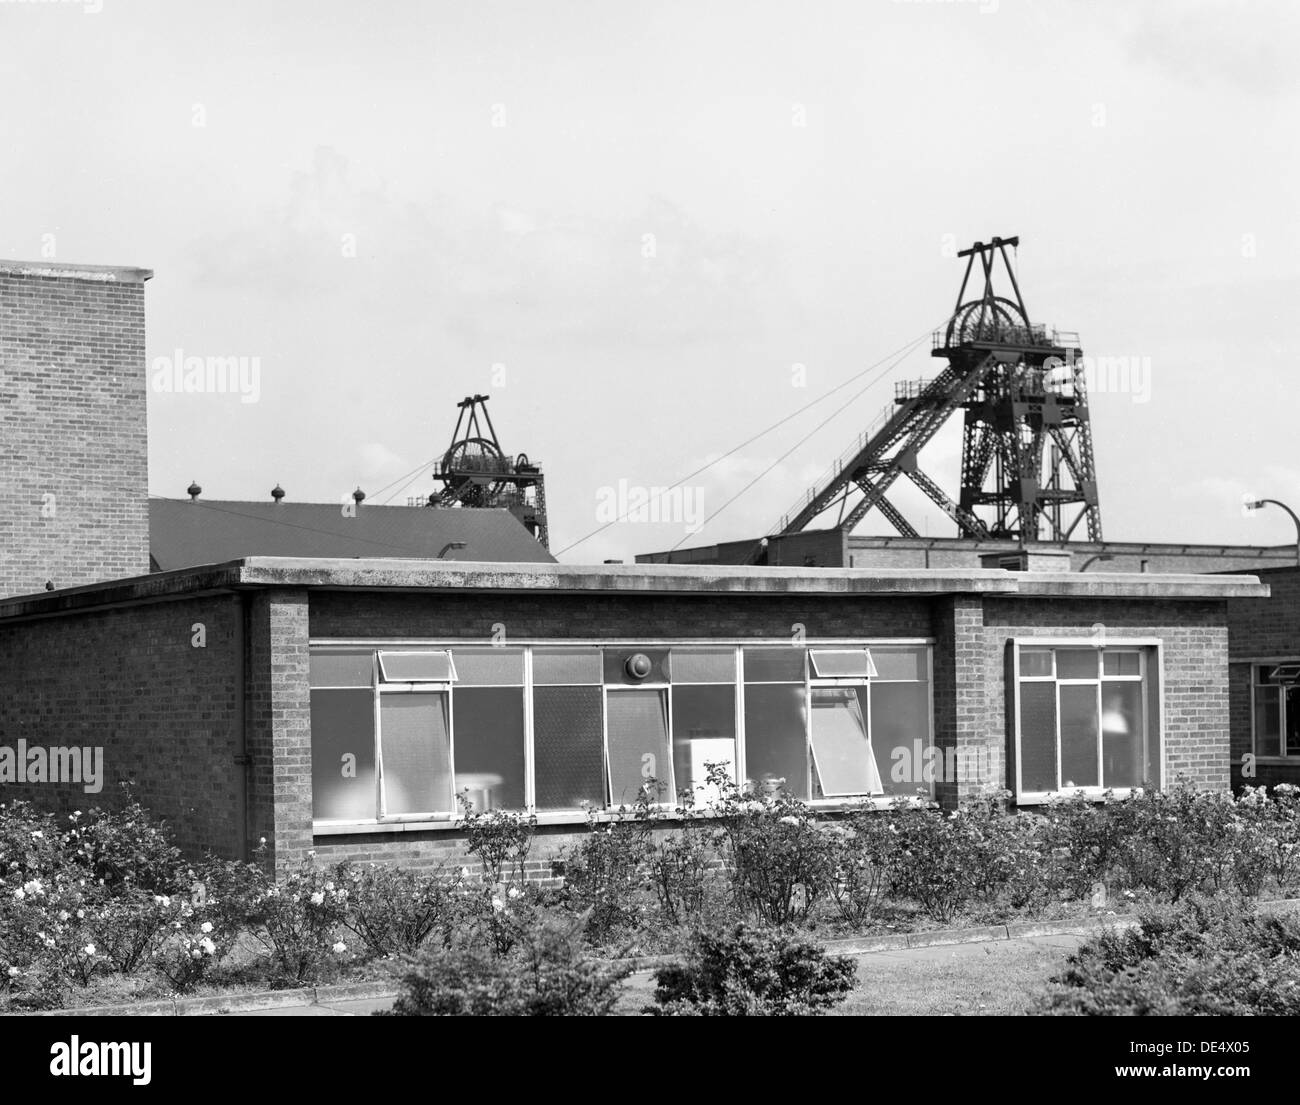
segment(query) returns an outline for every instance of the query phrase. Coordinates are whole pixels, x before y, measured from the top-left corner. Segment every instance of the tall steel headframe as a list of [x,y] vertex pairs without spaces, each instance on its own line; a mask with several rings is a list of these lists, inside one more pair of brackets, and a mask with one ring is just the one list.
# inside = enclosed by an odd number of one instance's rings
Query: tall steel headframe
[[[893,405],[835,461],[827,477],[779,522],[778,536],[799,532],[829,514],[833,527],[850,532],[871,510],[878,510],[902,536],[918,536],[916,529],[887,496],[900,477],[910,480],[956,524],[959,537],[1061,542],[1072,538],[1083,522],[1088,541],[1101,541],[1101,524],[1084,367],[1078,336],[1031,323],[1007,250],[1020,244],[1018,237],[994,238],[958,252],[967,261],[953,316],[933,337],[932,355],[947,360],[947,365],[934,379],[898,382]],[[954,501],[919,465],[918,453],[959,410],[965,415],[959,495]],[[995,271],[1000,260],[1009,287],[1007,296],[995,291]],[[971,281],[978,261],[982,288]]]
[[451,444],[434,468],[433,479],[442,486],[428,497],[429,507],[467,507],[508,509],[547,548],[548,542],[544,477],[539,465],[530,461],[526,453],[521,453],[513,459],[503,451],[486,406],[489,396],[479,394],[466,397],[458,403],[459,412]]

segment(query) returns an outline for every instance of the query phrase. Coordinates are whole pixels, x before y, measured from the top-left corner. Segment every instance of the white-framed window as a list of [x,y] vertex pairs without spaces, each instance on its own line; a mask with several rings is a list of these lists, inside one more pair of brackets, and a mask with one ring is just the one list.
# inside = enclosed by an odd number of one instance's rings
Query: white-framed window
[[823,803],[914,795],[934,781],[922,755],[934,745],[929,642],[816,642],[800,645],[706,641],[613,644],[542,642],[501,646],[312,642],[311,699],[314,819],[318,827],[454,820],[461,794],[478,809],[517,809],[554,817],[633,804],[646,786],[660,807],[707,804],[717,792],[707,781],[710,767],[720,767],[732,780],[783,786],[803,799]]
[[1287,660],[1252,664],[1252,734],[1254,755],[1259,759],[1300,758],[1300,661]]
[[1119,642],[1102,645],[1086,641],[1055,642],[1027,639],[1012,642],[1012,693],[1014,697],[1015,788],[1017,801],[1024,803],[1044,801],[1055,794],[1083,791],[1100,794],[1107,790],[1125,793],[1141,786],[1158,786],[1162,777],[1162,750],[1159,699],[1159,642]]

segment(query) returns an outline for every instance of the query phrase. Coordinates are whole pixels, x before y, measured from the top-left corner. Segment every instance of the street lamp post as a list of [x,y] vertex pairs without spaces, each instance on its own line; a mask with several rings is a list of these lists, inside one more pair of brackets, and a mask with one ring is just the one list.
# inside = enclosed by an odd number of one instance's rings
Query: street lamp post
[[1297,567],[1300,567],[1300,516],[1283,502],[1275,499],[1262,499],[1254,500],[1247,498],[1244,505],[1247,511],[1251,511],[1263,508],[1266,505],[1277,505],[1289,515],[1296,527],[1297,534],[1296,549],[1296,559]]
[[443,560],[449,551],[464,549],[467,543],[463,541],[452,541],[444,545],[437,555],[436,559]]

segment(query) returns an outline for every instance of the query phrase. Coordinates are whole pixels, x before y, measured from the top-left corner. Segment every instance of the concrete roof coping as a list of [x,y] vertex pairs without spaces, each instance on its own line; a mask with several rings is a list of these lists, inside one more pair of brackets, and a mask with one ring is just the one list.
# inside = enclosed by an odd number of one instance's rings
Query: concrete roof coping
[[914,595],[986,594],[1005,597],[1182,600],[1268,597],[1270,588],[1253,576],[1134,573],[1011,572],[994,569],[836,569],[639,564],[629,565],[585,565],[390,559],[315,559],[253,557],[227,562],[0,600],[0,619],[48,615],[100,606],[139,603],[204,592],[270,587],[363,590],[433,590],[629,594]]
[[154,274],[152,269],[124,266],[89,265],[46,261],[32,262],[0,260],[0,274],[34,276],[65,279],[84,280],[105,283],[142,283],[152,278]]

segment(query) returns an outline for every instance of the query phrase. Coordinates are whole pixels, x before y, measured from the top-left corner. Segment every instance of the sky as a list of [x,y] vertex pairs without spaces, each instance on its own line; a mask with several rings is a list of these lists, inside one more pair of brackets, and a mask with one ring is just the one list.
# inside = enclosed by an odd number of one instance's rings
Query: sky
[[[0,257],[152,268],[146,294],[151,494],[179,498],[194,478],[209,498],[264,499],[278,482],[291,500],[340,501],[359,485],[378,503],[430,492],[427,465],[449,445],[460,398],[482,392],[507,453],[525,452],[546,471],[552,550],[574,563],[762,535],[892,401],[894,382],[936,373],[927,335],[951,312],[963,266],[952,254],[975,240],[1020,235],[1015,265],[1031,318],[1079,333],[1085,354],[1139,364],[1125,385],[1090,396],[1104,535],[1111,539],[1277,545],[1295,539],[1292,523],[1277,509],[1242,516],[1244,493],[1300,502],[1296,306],[1300,301],[1300,107],[1294,58],[1300,46],[1300,6],[1287,2],[1075,2],[1071,0],[718,0],[712,3],[453,0],[206,4],[141,0],[0,0]],[[179,356],[245,356],[258,370],[256,392],[174,393],[161,383]],[[687,477],[669,519],[604,523],[612,508]],[[923,468],[955,495],[961,434],[954,424],[922,454]],[[895,500],[922,533],[951,537],[955,527],[917,493]],[[871,514],[857,533],[893,532]]]

